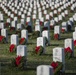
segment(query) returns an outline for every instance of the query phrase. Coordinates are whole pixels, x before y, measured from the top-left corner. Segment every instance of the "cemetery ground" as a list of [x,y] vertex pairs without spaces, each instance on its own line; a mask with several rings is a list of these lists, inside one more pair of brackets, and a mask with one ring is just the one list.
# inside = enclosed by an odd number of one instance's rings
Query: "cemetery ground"
[[[45,66],[45,64],[50,65],[52,61],[52,49],[56,47],[60,47],[58,46],[63,47],[64,47],[64,39],[68,38],[72,38],[72,32],[66,32],[68,33],[61,34],[61,39],[60,40],[56,40],[52,39],[54,40],[51,39],[51,46],[47,46],[46,49],[46,54],[44,55],[39,56],[35,55],[32,55],[33,48],[36,46],[36,39],[30,40],[32,39],[29,39],[27,47],[28,49],[27,65],[27,68],[24,70],[20,70],[16,68],[12,67],[11,66],[11,62],[12,58],[16,57],[16,51],[15,53],[11,53],[9,52],[9,48],[10,44],[9,43],[7,44],[0,44],[0,75],[36,75],[36,68],[39,64],[40,65],[44,64]],[[66,62],[66,70],[65,74],[68,75],[76,75],[76,49],[75,47],[74,54],[74,58],[72,58]],[[10,42],[10,39],[9,40]]]
[[[62,33],[60,34],[61,38],[58,40],[54,40],[53,35],[54,30],[50,30],[51,33],[50,34],[51,40],[50,38],[51,42],[50,40],[51,45],[50,46],[46,46],[45,50],[46,48],[46,54],[38,56],[39,55],[36,55],[32,54],[36,45],[36,40],[38,39],[31,39],[32,33],[29,33],[27,48],[27,65],[26,69],[22,70],[16,69],[18,68],[11,67],[11,60],[16,57],[16,52],[12,53],[9,52],[10,41],[10,37],[9,35],[9,39],[8,43],[4,44],[0,44],[0,75],[36,75],[36,70],[37,66],[42,65],[46,65],[44,64],[49,65],[50,65],[53,59],[52,55],[53,51],[53,48],[58,47],[64,47],[64,40],[68,38],[72,38],[73,33],[76,26],[76,24],[75,22],[73,28],[71,32]],[[66,61],[65,62],[65,69],[66,67],[65,74],[63,75],[76,75],[76,49],[74,46],[74,57]],[[70,17],[75,13],[76,13],[76,9],[74,12],[70,12],[69,10],[69,14],[68,18],[65,18],[65,20],[66,22],[69,18]],[[8,16],[4,16],[5,20],[7,17]],[[60,24],[61,26],[61,23]]]

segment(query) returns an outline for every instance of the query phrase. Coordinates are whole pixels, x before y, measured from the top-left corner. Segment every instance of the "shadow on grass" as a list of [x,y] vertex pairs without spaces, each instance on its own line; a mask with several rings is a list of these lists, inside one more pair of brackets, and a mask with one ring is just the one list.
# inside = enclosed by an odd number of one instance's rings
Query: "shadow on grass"
[[52,56],[52,54],[42,54],[45,56]]
[[62,37],[58,40],[65,40],[67,38],[64,37]]
[[28,45],[32,44],[30,45],[35,44],[37,44],[33,42],[30,42],[26,44]]
[[66,73],[63,75],[76,75],[76,73]]
[[59,46],[59,44],[52,44],[49,46]]

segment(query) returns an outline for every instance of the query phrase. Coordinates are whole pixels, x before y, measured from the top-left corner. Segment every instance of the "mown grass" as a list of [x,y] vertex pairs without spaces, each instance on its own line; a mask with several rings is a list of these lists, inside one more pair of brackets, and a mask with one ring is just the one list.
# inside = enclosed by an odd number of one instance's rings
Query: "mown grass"
[[[36,45],[36,39],[30,39],[30,36],[29,39],[27,46],[27,51],[28,49],[27,55],[28,53],[27,58],[27,68],[24,70],[20,70],[16,68],[12,67],[11,66],[11,62],[12,58],[15,58],[16,56],[16,51],[15,53],[11,53],[9,52],[10,40],[10,34],[9,37],[9,42],[6,44],[0,44],[0,75],[36,75],[36,69],[38,65],[42,65],[45,64],[50,65],[52,61],[52,55],[53,51],[52,53],[53,48],[58,47],[64,47],[64,40],[67,38],[72,38],[72,34],[74,30],[74,29],[75,25],[73,28],[73,31],[64,33],[63,35],[61,32],[61,39],[60,40],[56,40],[52,39],[52,33],[55,31],[51,30],[50,31],[50,37],[51,37],[50,41],[51,45],[50,46],[46,46],[46,54],[44,55],[39,56],[35,55],[32,54],[33,51]],[[75,66],[76,60],[76,47],[74,50],[74,57],[69,60],[67,60],[65,65],[66,67],[65,75],[76,75],[76,64]],[[75,13],[73,13],[69,11],[69,16],[64,20],[67,21],[69,17],[70,17]],[[5,23],[6,22],[7,16],[4,16],[5,21],[4,19]],[[62,25],[60,24],[59,24],[60,26]]]

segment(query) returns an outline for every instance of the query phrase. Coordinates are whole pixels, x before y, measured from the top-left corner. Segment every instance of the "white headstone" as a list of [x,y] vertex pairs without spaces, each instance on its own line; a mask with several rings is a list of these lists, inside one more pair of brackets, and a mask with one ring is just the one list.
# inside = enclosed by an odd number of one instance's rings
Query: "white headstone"
[[58,34],[56,33],[60,34],[60,26],[54,26],[54,34]]
[[50,15],[52,18],[53,16],[53,12],[50,12],[49,16]]
[[21,24],[24,25],[25,25],[25,20],[23,19],[21,19]]
[[14,14],[11,14],[11,18],[14,18]]
[[4,29],[4,23],[0,23],[0,29]]
[[26,23],[27,22],[29,26],[32,26],[32,22],[30,17],[27,17]]
[[35,31],[40,31],[41,33],[41,30],[40,25],[35,25]]
[[46,28],[50,29],[50,21],[45,21],[44,23],[44,27],[48,27]]
[[70,47],[70,48],[73,52],[72,56],[74,56],[74,44],[73,39],[69,38],[67,39],[65,39],[64,44],[64,48]]
[[9,17],[7,20],[7,23],[10,23],[11,21]]
[[37,67],[37,74],[35,75],[54,75],[53,67],[49,65],[41,65]]
[[42,37],[46,37],[48,41],[48,44],[50,44],[50,35],[48,30],[44,30],[42,33]]
[[57,14],[57,10],[54,10],[54,14]]
[[76,40],[76,31],[74,32],[73,33],[73,40]]
[[8,42],[8,34],[7,29],[2,29],[1,31],[1,35],[5,37],[7,42]]
[[50,26],[54,26],[55,25],[55,21],[53,20],[50,21]]
[[12,21],[11,26],[11,27],[15,27],[16,29],[16,24],[17,26],[16,21]]
[[54,18],[55,22],[57,22],[58,24],[59,19],[60,18],[56,17]]
[[65,13],[63,12],[60,14],[64,17],[65,17]]
[[60,47],[55,47],[57,48],[53,48],[53,61],[58,62],[62,62],[63,64],[63,69],[61,70],[65,71],[65,55],[64,48]]
[[38,37],[37,40],[37,46],[42,46],[44,48],[43,53],[45,53],[45,38],[43,37]]
[[27,56],[27,47],[24,45],[18,45],[17,48],[17,56]]
[[68,15],[68,10],[63,11],[65,12],[65,15]]
[[50,20],[48,19],[50,18],[48,14],[45,16],[45,17],[46,20]]
[[76,28],[75,26],[75,30],[76,32]]
[[36,15],[35,14],[31,17],[34,19],[36,19]]
[[62,22],[62,30],[63,28],[66,32],[67,30],[67,23],[66,22]]
[[47,10],[44,10],[44,14],[46,15],[47,14]]
[[24,30],[21,31],[21,38],[24,38],[28,40],[28,31],[24,29]]
[[22,29],[22,24],[20,23],[17,24],[17,29]]
[[11,34],[11,44],[18,45],[19,41],[18,43],[18,35],[13,34],[12,36]]
[[25,14],[22,14],[21,17],[23,19],[25,19]]
[[62,15],[59,15],[58,17],[59,21],[62,21]]
[[41,46],[45,47],[45,41],[44,37],[38,37],[37,40],[37,46]]
[[0,14],[0,21],[3,21],[3,14]]

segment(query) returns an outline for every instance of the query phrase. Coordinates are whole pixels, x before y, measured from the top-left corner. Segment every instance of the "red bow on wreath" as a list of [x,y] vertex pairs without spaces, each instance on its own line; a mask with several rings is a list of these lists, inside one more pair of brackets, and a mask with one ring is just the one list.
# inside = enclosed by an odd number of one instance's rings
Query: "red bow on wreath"
[[35,50],[37,55],[38,51],[39,53],[40,46],[36,46]]
[[54,37],[57,41],[59,37],[59,36],[58,32],[57,34],[54,34]]
[[74,40],[74,46],[76,46],[76,40]]
[[22,56],[21,58],[21,56],[17,56],[16,59],[16,64],[18,67],[21,61]]
[[0,36],[0,42],[3,40],[4,36]]
[[62,33],[65,32],[65,29],[61,29]]
[[40,25],[42,25],[42,23],[44,22],[40,21]]
[[58,63],[56,62],[52,62],[51,65],[52,66],[54,70],[58,67]]
[[15,47],[14,43],[13,45],[12,43],[10,46],[10,52],[13,52]]
[[66,47],[68,48],[65,48],[65,52],[73,53],[72,52],[72,51],[70,47]]

